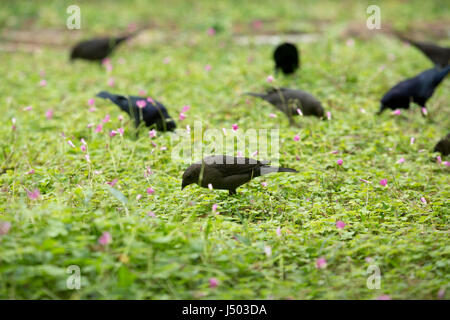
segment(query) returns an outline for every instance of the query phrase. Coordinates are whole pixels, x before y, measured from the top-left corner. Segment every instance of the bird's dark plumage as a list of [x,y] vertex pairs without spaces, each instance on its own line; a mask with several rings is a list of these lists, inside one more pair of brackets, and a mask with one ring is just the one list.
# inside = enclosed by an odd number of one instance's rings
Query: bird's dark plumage
[[386,109],[409,109],[410,102],[414,102],[426,109],[426,102],[433,94],[436,88],[450,71],[450,66],[445,67],[447,68],[441,69],[435,68],[429,69],[412,78],[403,81],[394,86],[385,94],[381,100],[381,105],[378,114],[381,114]]
[[299,53],[296,46],[291,43],[284,43],[278,46],[277,46],[273,53],[273,57],[275,61],[275,72],[277,72],[280,68],[284,74],[291,74],[295,72],[299,67],[300,62]]
[[236,194],[236,188],[248,182],[256,177],[273,172],[297,172],[296,170],[288,168],[274,167],[269,165],[269,162],[256,160],[242,157],[237,157],[220,155],[206,157],[200,162],[195,163],[188,167],[185,171],[182,178],[182,189],[191,184],[196,183],[200,186],[207,187],[211,184],[213,189],[229,190],[230,195]]
[[425,55],[439,68],[443,68],[449,65],[450,57],[450,48],[442,47],[433,43],[416,41],[403,36],[398,34],[398,37],[402,40],[409,43],[414,46],[418,49]]
[[[122,110],[129,114],[134,119],[136,128],[143,120],[148,128],[149,127],[155,124],[158,131],[173,131],[176,127],[175,123],[168,113],[164,105],[157,101],[149,102],[146,98],[137,96],[128,96],[128,97],[120,95],[112,94],[106,91],[101,91],[96,95],[99,97],[110,100]],[[141,110],[136,103],[141,100],[145,102],[145,106]]]
[[439,152],[444,156],[446,156],[450,154],[450,132],[446,137],[442,138],[436,145],[433,151],[435,152]]
[[309,93],[298,89],[278,88],[270,88],[267,92],[262,94],[256,93],[247,93],[245,94],[261,98],[272,104],[278,109],[286,114],[290,120],[290,124],[293,124],[292,116],[298,115],[297,109],[300,109],[303,115],[308,116],[315,116],[321,118],[324,116],[324,110],[319,100]]
[[81,59],[93,61],[101,61],[110,55],[112,52],[119,44],[135,35],[137,33],[133,33],[128,35],[120,37],[114,37],[96,38],[88,40],[82,41],[75,45],[72,49],[70,59],[72,60],[77,59]]

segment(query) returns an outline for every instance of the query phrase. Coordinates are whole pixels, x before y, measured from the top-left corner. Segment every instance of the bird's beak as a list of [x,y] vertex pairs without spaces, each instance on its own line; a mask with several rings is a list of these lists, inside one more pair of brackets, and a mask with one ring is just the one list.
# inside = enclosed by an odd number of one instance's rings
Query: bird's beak
[[188,184],[183,181],[182,183],[181,190],[183,190]]

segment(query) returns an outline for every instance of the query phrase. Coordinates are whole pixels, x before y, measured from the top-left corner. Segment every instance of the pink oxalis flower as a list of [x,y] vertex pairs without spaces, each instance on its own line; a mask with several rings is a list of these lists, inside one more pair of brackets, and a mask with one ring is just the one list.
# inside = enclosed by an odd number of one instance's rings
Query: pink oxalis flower
[[118,180],[119,179],[114,179],[113,181],[109,182],[106,183],[111,186],[112,187],[113,187],[117,184]]
[[346,225],[343,221],[337,221],[336,223],[336,227],[339,229],[344,229]]
[[97,125],[97,126],[95,130],[96,133],[102,132],[103,128],[103,126],[104,125],[101,124]]
[[152,187],[148,187],[150,188],[147,188],[146,193],[150,195],[155,193],[155,191]]
[[272,75],[268,75],[270,76],[267,76],[266,81],[269,83],[271,83],[275,80],[273,76]]
[[149,137],[152,138],[156,137],[156,131],[157,130],[153,129],[149,131]]
[[219,283],[219,281],[215,278],[210,278],[209,281],[209,285],[211,289],[212,287],[212,289],[217,287]]
[[207,34],[210,36],[214,36],[216,34],[216,30],[215,29],[210,27],[209,29],[208,27]]
[[110,233],[106,231],[107,232],[103,232],[101,236],[98,239],[98,243],[101,245],[105,246],[112,242],[112,237]]
[[50,120],[51,118],[52,120],[53,115],[53,111],[54,110],[51,109],[47,110],[45,114],[46,118]]
[[422,203],[427,204],[427,202],[425,198],[423,197],[420,198],[420,199]]
[[339,159],[335,162],[339,165],[342,165],[343,164],[343,160],[341,159]]
[[40,193],[39,188],[38,190],[37,188],[32,191],[31,191],[27,189],[26,189],[28,197],[30,200],[34,200],[39,198],[40,197]]
[[327,267],[327,262],[325,258],[318,258],[316,261],[316,268],[319,269],[323,269]]
[[136,103],[137,106],[142,109],[143,108],[146,106],[146,101],[144,100],[138,100]]
[[6,235],[9,231],[11,227],[11,223],[9,222],[2,222],[4,221],[0,222],[0,235]]
[[381,180],[380,181],[380,185],[382,186],[386,186],[387,184],[387,179],[383,179]]
[[237,124],[233,124],[232,126],[232,130],[235,131],[236,131],[240,128],[239,127]]
[[300,140],[300,136],[299,135],[295,135],[293,139],[295,140],[293,141],[299,141]]
[[398,160],[397,159],[397,164],[400,164],[406,161],[405,160],[403,157],[401,158]]
[[179,120],[181,121],[185,119],[186,117],[187,116],[183,113],[180,113],[179,116]]
[[217,204],[213,204],[212,207],[212,211],[214,214],[218,214],[217,211],[218,205]]

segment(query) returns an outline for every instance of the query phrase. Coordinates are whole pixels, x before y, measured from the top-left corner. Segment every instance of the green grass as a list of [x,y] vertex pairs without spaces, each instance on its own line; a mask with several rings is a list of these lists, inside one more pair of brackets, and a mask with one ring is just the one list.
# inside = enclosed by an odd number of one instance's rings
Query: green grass
[[[450,129],[450,112],[447,105],[450,82],[445,80],[429,102],[430,121],[421,117],[417,106],[397,117],[388,112],[375,118],[382,94],[397,82],[432,66],[428,60],[415,50],[390,37],[379,35],[367,40],[356,39],[352,47],[340,35],[348,23],[358,21],[365,29],[365,3],[308,1],[265,2],[162,1],[150,4],[137,0],[130,4],[126,1],[80,1],[83,29],[76,31],[65,30],[65,1],[1,2],[0,21],[3,36],[13,29],[39,30],[57,29],[69,43],[75,33],[82,37],[124,30],[129,22],[152,22],[157,25],[140,38],[120,47],[112,57],[113,71],[109,74],[102,67],[84,62],[68,63],[68,47],[43,46],[33,54],[0,52],[1,164],[0,221],[12,223],[10,232],[0,237],[0,299],[373,299],[385,294],[394,299],[437,299],[439,290],[447,288],[444,298],[449,298],[449,168],[434,162],[433,146]],[[119,93],[136,94],[142,89],[166,105],[175,119],[184,105],[191,105],[187,119],[177,124],[182,128],[202,119],[205,128],[229,128],[236,122],[242,130],[253,128],[280,129],[281,164],[299,170],[300,174],[271,174],[239,187],[237,196],[228,197],[226,191],[212,191],[193,185],[181,191],[181,176],[187,164],[171,159],[171,133],[158,133],[154,148],[144,128],[137,139],[128,116],[122,125],[119,121],[120,110],[112,104],[96,98],[96,112],[89,112],[88,100],[104,89]],[[318,97],[332,114],[331,122],[308,118],[297,119],[303,128],[288,127],[288,120],[264,102],[242,96],[243,91],[261,91],[273,69],[271,45],[238,46],[233,40],[233,28],[242,24],[244,33],[251,32],[250,22],[262,18],[264,31],[282,32],[292,30],[317,32],[317,20],[329,21],[318,42],[300,43],[303,69],[293,77],[277,77],[276,85],[305,89]],[[404,29],[419,20],[432,21],[448,17],[448,2],[381,2],[382,19]],[[81,268],[82,282],[80,291],[66,289],[67,267],[75,264]],[[378,265],[382,274],[380,290],[369,290],[366,285],[368,265]],[[87,123],[100,123],[107,113],[112,116],[101,134],[87,128]],[[105,230],[112,234],[112,243],[103,247],[96,242]],[[87,140],[91,163],[86,163],[79,139]],[[40,199],[29,200],[25,188],[40,190]],[[124,126],[125,136],[108,137],[108,131]],[[215,25],[222,29],[215,37],[206,36],[206,29]],[[326,269],[316,269],[316,260],[321,257],[327,260]],[[39,87],[40,70],[45,70],[46,87]],[[208,286],[212,276],[220,281],[216,289]],[[335,222],[341,220],[347,224],[343,230],[336,229]],[[54,109],[54,119],[45,119],[47,109]],[[115,88],[107,88],[108,78],[115,78]],[[113,190],[105,183],[119,179]],[[152,167],[153,175],[145,176],[146,166]],[[12,118],[17,118],[16,130],[11,130]],[[218,215],[212,213],[212,204],[218,204]],[[273,249],[270,257],[265,254],[266,245]],[[145,192],[150,186],[156,190],[152,196]],[[207,63],[213,68],[208,73],[203,69]],[[387,188],[378,184],[386,177]],[[70,147],[66,140],[71,140],[77,148]],[[337,158],[345,162],[338,168]],[[395,163],[404,156],[404,164]],[[299,133],[301,141],[292,140]],[[417,141],[410,146],[411,136]],[[167,56],[171,63],[162,63]],[[31,104],[31,111],[22,110]]]

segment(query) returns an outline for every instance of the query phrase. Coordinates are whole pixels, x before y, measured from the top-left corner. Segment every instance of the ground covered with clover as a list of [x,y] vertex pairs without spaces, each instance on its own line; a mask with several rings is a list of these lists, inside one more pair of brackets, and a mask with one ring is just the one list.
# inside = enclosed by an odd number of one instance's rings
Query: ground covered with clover
[[[418,107],[396,114],[388,111],[376,118],[380,97],[393,85],[432,66],[420,52],[388,35],[391,27],[448,45],[443,26],[448,25],[449,5],[444,2],[400,1],[380,4],[383,31],[367,30],[365,2],[299,1],[193,2],[154,2],[138,1],[80,2],[82,18],[81,31],[65,29],[67,1],[27,2],[6,1],[0,4],[1,43],[0,48],[1,165],[0,172],[0,299],[40,298],[45,299],[426,299],[449,298],[449,212],[450,185],[448,159],[437,160],[432,147],[450,128],[449,78],[442,83],[428,104],[431,121],[422,118]],[[261,177],[239,188],[237,196],[192,185],[181,191],[181,176],[187,165],[172,158],[171,133],[149,132],[149,128],[140,128],[138,137],[129,118],[114,105],[94,97],[96,93],[106,88],[109,92],[149,96],[163,102],[182,130],[200,120],[204,127],[231,130],[280,129],[280,164],[298,170],[300,174],[273,174]],[[263,101],[248,98],[241,93],[263,91],[271,74],[275,79],[271,85],[304,89],[320,99],[331,119],[296,118],[302,128],[289,127],[287,118]],[[69,47],[78,40],[101,34],[116,34],[126,30],[130,23],[151,25],[143,34],[120,47],[105,66],[79,61],[69,64]],[[293,76],[273,75],[272,46],[289,36],[296,36],[301,53],[301,70]],[[74,265],[81,269],[81,288],[75,291],[67,287],[68,267]],[[368,289],[369,265],[381,271],[380,289]],[[252,157],[253,149],[244,154]]]

